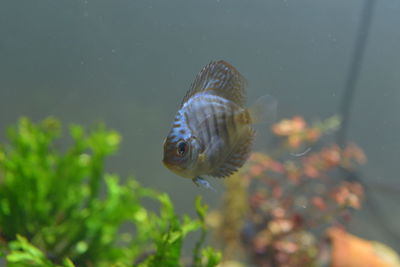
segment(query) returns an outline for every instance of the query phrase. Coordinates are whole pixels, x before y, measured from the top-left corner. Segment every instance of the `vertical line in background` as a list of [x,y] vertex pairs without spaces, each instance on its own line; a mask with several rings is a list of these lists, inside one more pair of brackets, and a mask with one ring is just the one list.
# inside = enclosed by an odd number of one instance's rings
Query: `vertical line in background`
[[[340,104],[339,111],[342,121],[342,126],[336,135],[338,145],[343,148],[347,145],[347,137],[351,111],[361,67],[364,58],[366,45],[370,32],[376,0],[364,0],[364,3],[360,19],[356,38],[351,59],[348,73],[345,82],[342,98]],[[389,238],[398,244],[400,241],[400,236],[388,223],[382,211],[373,195],[369,186],[364,180],[360,179],[359,174],[353,170],[349,170],[342,168],[341,170],[345,176],[345,180],[352,182],[359,182],[364,188],[366,197],[365,202],[372,215],[372,219],[376,221],[381,228],[380,230],[386,233]]]
[[364,58],[366,45],[369,34],[372,21],[375,4],[375,0],[365,0],[364,3],[360,19],[356,38],[351,59],[348,73],[345,82],[344,90],[342,96],[342,98],[339,109],[339,114],[342,120],[342,126],[337,134],[337,142],[339,146],[343,147],[347,144],[348,125],[349,125],[351,109],[359,76],[361,66]]

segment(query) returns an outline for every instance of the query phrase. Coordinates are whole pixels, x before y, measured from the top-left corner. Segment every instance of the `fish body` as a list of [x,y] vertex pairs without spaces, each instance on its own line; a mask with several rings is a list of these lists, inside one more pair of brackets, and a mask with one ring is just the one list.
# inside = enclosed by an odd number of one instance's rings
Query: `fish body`
[[223,60],[210,63],[200,71],[187,94],[184,98],[175,118],[173,125],[164,143],[164,155],[163,162],[165,166],[178,175],[198,181],[204,175],[216,177],[228,177],[242,166],[248,158],[254,137],[254,131],[251,126],[252,120],[251,112],[244,106],[245,98],[245,80],[233,66]]

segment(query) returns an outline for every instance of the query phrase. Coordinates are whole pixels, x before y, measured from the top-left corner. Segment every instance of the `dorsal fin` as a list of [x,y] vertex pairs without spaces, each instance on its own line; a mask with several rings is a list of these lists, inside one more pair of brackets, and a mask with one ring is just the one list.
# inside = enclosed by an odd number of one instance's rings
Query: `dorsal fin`
[[191,88],[186,94],[182,102],[182,105],[189,100],[189,98],[196,94],[196,93],[208,91],[213,94],[223,97],[234,102],[240,106],[243,106],[245,101],[245,94],[244,90],[245,84],[245,80],[241,74],[234,67],[228,63],[222,60],[214,62],[211,62],[201,70],[195,79],[191,86]]

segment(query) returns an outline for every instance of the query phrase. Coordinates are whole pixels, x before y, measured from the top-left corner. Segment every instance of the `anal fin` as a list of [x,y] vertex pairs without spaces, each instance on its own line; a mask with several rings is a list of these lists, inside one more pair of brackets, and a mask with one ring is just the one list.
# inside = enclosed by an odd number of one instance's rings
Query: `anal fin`
[[252,145],[254,138],[255,133],[252,128],[248,127],[232,150],[230,154],[222,164],[211,173],[209,175],[216,177],[221,177],[221,178],[229,176],[235,172],[240,168],[241,168],[248,158],[251,151]]

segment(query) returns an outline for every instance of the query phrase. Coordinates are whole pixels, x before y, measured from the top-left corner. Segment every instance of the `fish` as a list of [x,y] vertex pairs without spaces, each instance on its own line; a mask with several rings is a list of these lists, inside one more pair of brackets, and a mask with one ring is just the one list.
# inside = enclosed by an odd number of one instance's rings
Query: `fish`
[[204,176],[209,176],[219,178],[229,177],[244,165],[250,154],[256,131],[251,126],[261,117],[264,110],[261,103],[252,108],[245,108],[246,95],[245,90],[246,81],[236,68],[227,62],[222,60],[211,62],[200,71],[182,101],[171,128],[164,142],[163,164],[170,170],[181,177],[190,178],[197,185],[202,185],[207,188],[213,189]]

